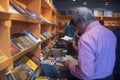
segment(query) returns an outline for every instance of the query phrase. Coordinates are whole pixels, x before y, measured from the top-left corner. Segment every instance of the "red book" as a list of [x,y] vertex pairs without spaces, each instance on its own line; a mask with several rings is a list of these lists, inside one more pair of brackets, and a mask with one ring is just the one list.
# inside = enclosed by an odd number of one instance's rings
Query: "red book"
[[15,45],[11,43],[11,55],[13,56],[19,52],[21,51],[15,46]]

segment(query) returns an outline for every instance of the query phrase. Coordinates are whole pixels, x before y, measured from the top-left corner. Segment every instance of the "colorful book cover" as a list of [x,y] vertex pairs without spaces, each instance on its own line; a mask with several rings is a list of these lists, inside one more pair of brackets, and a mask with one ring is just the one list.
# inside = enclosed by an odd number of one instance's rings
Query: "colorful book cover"
[[21,60],[22,61],[29,67],[34,71],[36,70],[38,66],[35,62],[25,55],[25,56],[22,57]]
[[35,63],[40,64],[40,57],[38,57],[32,53],[31,54],[30,52],[26,54],[29,58],[33,60]]
[[26,80],[30,77],[33,72],[32,70],[31,72],[31,70],[28,66],[24,65],[20,65],[16,67],[11,71],[11,74],[13,78],[13,80]]
[[7,80],[13,80],[13,78],[11,74],[12,71],[10,71],[5,74],[5,75],[7,78]]
[[11,44],[11,55],[13,56],[19,52],[20,52],[20,49],[16,47],[12,42]]
[[21,50],[24,50],[24,48],[16,38],[12,38],[11,41],[11,42]]

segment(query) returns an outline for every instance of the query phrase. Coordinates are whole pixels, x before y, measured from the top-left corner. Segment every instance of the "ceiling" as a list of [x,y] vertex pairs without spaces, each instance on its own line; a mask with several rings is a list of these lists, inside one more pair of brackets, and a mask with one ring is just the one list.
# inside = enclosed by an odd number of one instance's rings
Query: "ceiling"
[[84,0],[75,0],[77,1],[69,0],[53,0],[53,3],[58,10],[58,11],[65,10],[69,10],[74,9],[78,7],[85,6],[91,9],[98,9],[107,10],[105,9],[115,11],[117,12],[120,12],[120,0],[109,0],[109,4],[107,5],[105,5],[106,0],[86,0],[87,4],[85,5],[83,4]]

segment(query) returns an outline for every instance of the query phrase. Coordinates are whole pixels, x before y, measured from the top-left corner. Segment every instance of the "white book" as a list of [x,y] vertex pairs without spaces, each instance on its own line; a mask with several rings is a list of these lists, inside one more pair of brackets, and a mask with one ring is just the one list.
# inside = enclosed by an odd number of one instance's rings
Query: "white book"
[[63,36],[65,37],[60,38],[66,41],[72,40],[74,38],[67,36]]
[[9,10],[9,12],[17,14],[21,14],[17,11],[10,5]]

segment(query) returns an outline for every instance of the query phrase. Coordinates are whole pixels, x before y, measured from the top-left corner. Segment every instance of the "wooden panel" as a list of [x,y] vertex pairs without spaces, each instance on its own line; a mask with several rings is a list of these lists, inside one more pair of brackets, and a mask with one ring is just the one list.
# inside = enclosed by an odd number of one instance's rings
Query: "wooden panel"
[[33,18],[27,17],[22,16],[22,15],[10,13],[0,12],[0,19],[7,20],[21,21],[25,22],[38,23],[43,23],[41,21]]
[[51,9],[47,9],[42,7],[41,12],[43,17],[45,17],[48,21],[52,21],[52,10]]
[[16,21],[12,21],[11,34],[20,33],[25,29],[27,29],[27,23],[23,22]]
[[[28,1],[26,0],[14,0],[15,2],[24,8],[27,8]],[[29,4],[31,2],[30,0]]]
[[17,60],[24,55],[29,52],[36,48],[39,44],[38,42],[38,44],[34,45],[31,47],[22,51],[22,52],[17,53],[14,57],[13,55],[13,61],[16,61]]
[[8,22],[9,24],[9,21],[4,21],[2,22],[0,22],[0,40],[1,44],[0,42],[1,46],[0,44],[0,50],[1,50],[7,54],[9,57],[10,55],[10,31],[9,27],[6,26],[6,23]]
[[7,13],[9,10],[9,0],[0,0],[0,4],[6,11]]
[[42,7],[50,9],[51,8],[50,4],[45,1],[46,0],[41,0],[41,3]]
[[[40,15],[41,11],[40,13],[41,9],[41,1],[39,0],[33,0],[31,1],[33,2],[29,2],[32,0],[27,0],[29,3],[27,6],[27,8],[34,12],[35,13],[39,16],[40,16]],[[33,5],[34,5],[34,6],[33,7]]]

